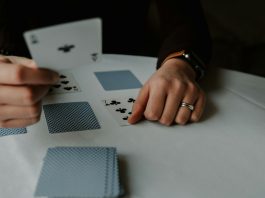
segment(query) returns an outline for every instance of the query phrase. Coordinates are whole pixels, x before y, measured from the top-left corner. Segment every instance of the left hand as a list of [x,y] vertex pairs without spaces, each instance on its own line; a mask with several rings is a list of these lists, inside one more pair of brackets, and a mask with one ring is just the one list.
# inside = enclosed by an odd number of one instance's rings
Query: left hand
[[[184,125],[190,121],[193,122],[197,122],[201,118],[205,105],[206,98],[205,94],[195,81],[195,73],[189,64],[180,59],[172,58],[163,63],[163,64],[149,79],[144,85],[140,91],[136,100],[133,106],[132,113],[128,120],[131,125],[139,121],[144,116],[147,120],[160,122],[160,123],[168,126],[174,123]],[[180,107],[182,102],[185,102],[195,106],[193,111],[192,111],[186,107]]]

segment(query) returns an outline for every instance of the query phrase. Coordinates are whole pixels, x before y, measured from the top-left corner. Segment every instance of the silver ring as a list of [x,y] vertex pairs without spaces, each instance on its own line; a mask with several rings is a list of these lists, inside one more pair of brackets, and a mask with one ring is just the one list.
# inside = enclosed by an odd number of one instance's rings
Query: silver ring
[[188,104],[190,103],[182,102],[180,106],[181,107],[186,107],[191,111],[195,110],[194,109],[194,105]]

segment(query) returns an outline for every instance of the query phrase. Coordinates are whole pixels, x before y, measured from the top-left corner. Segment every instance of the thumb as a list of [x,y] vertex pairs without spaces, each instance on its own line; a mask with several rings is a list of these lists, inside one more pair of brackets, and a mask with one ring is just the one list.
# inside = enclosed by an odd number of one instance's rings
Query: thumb
[[26,57],[11,56],[7,56],[5,57],[11,61],[9,62],[13,62],[11,63],[22,65],[26,67],[33,68],[38,68],[37,64],[36,63],[33,59],[25,58]]

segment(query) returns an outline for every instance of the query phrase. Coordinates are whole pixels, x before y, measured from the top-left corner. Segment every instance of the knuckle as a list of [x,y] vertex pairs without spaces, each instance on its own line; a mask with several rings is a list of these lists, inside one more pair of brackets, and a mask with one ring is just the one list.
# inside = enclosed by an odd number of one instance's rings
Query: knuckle
[[144,115],[146,119],[153,121],[155,121],[159,119],[159,117],[158,113],[153,112],[153,111],[149,112],[144,112]]
[[168,80],[164,78],[160,77],[156,79],[155,86],[159,87],[160,88],[168,87],[170,84]]
[[2,55],[0,55],[0,62],[6,63],[9,62],[9,59],[6,57]]
[[33,105],[35,103],[35,99],[33,89],[30,87],[25,87],[23,90],[23,94],[22,92],[24,104]]
[[13,78],[14,82],[19,83],[23,83],[25,74],[25,71],[23,67],[19,65],[15,65],[14,67]]
[[188,119],[186,116],[182,115],[180,116],[178,116],[175,121],[177,121],[175,122],[181,125],[185,125],[187,123]]
[[32,117],[38,117],[40,115],[41,111],[41,109],[39,105],[34,105],[30,107],[28,111],[28,112],[31,118]]
[[197,93],[198,95],[199,91],[199,90],[197,86],[193,83],[189,83],[188,85],[188,89],[193,93]]
[[179,81],[175,82],[175,85],[178,90],[186,90],[188,86],[188,83],[184,81]]
[[6,121],[2,120],[1,122],[0,120],[0,128],[10,128],[11,127]]
[[32,118],[31,119],[31,124],[33,124],[39,122],[40,118],[40,115],[37,116]]
[[160,123],[164,125],[169,126],[172,124],[172,120],[166,117],[164,117],[158,121],[160,122]]
[[172,86],[175,86],[173,87],[179,89],[182,85],[183,83],[177,79],[175,79],[174,81],[173,79]]
[[194,122],[198,122],[199,120],[200,119],[198,115],[195,114],[191,116],[191,121]]
[[186,84],[183,84],[178,81],[176,82],[175,80],[172,84],[170,92],[171,93],[175,95],[176,95],[180,94],[184,92],[186,86],[184,85]]

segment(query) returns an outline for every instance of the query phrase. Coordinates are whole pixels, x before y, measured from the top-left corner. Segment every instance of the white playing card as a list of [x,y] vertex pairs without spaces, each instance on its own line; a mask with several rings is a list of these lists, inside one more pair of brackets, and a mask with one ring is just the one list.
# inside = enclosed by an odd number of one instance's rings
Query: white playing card
[[81,90],[79,85],[76,81],[72,73],[67,71],[60,71],[59,75],[60,77],[60,78],[59,82],[51,87],[49,91],[49,94],[62,94],[69,93],[80,92]]
[[102,26],[100,17],[90,19],[56,25],[33,30],[27,31],[24,34],[24,38],[26,42],[30,52],[33,58],[39,66],[39,67],[53,69],[51,70],[59,71],[63,69],[70,69],[81,66],[89,64],[96,61],[100,60],[102,52]]
[[122,98],[108,99],[102,100],[103,105],[107,108],[110,113],[118,123],[121,126],[125,126],[130,125],[128,122],[128,118],[131,114],[133,104],[135,100],[134,97],[120,97]]

